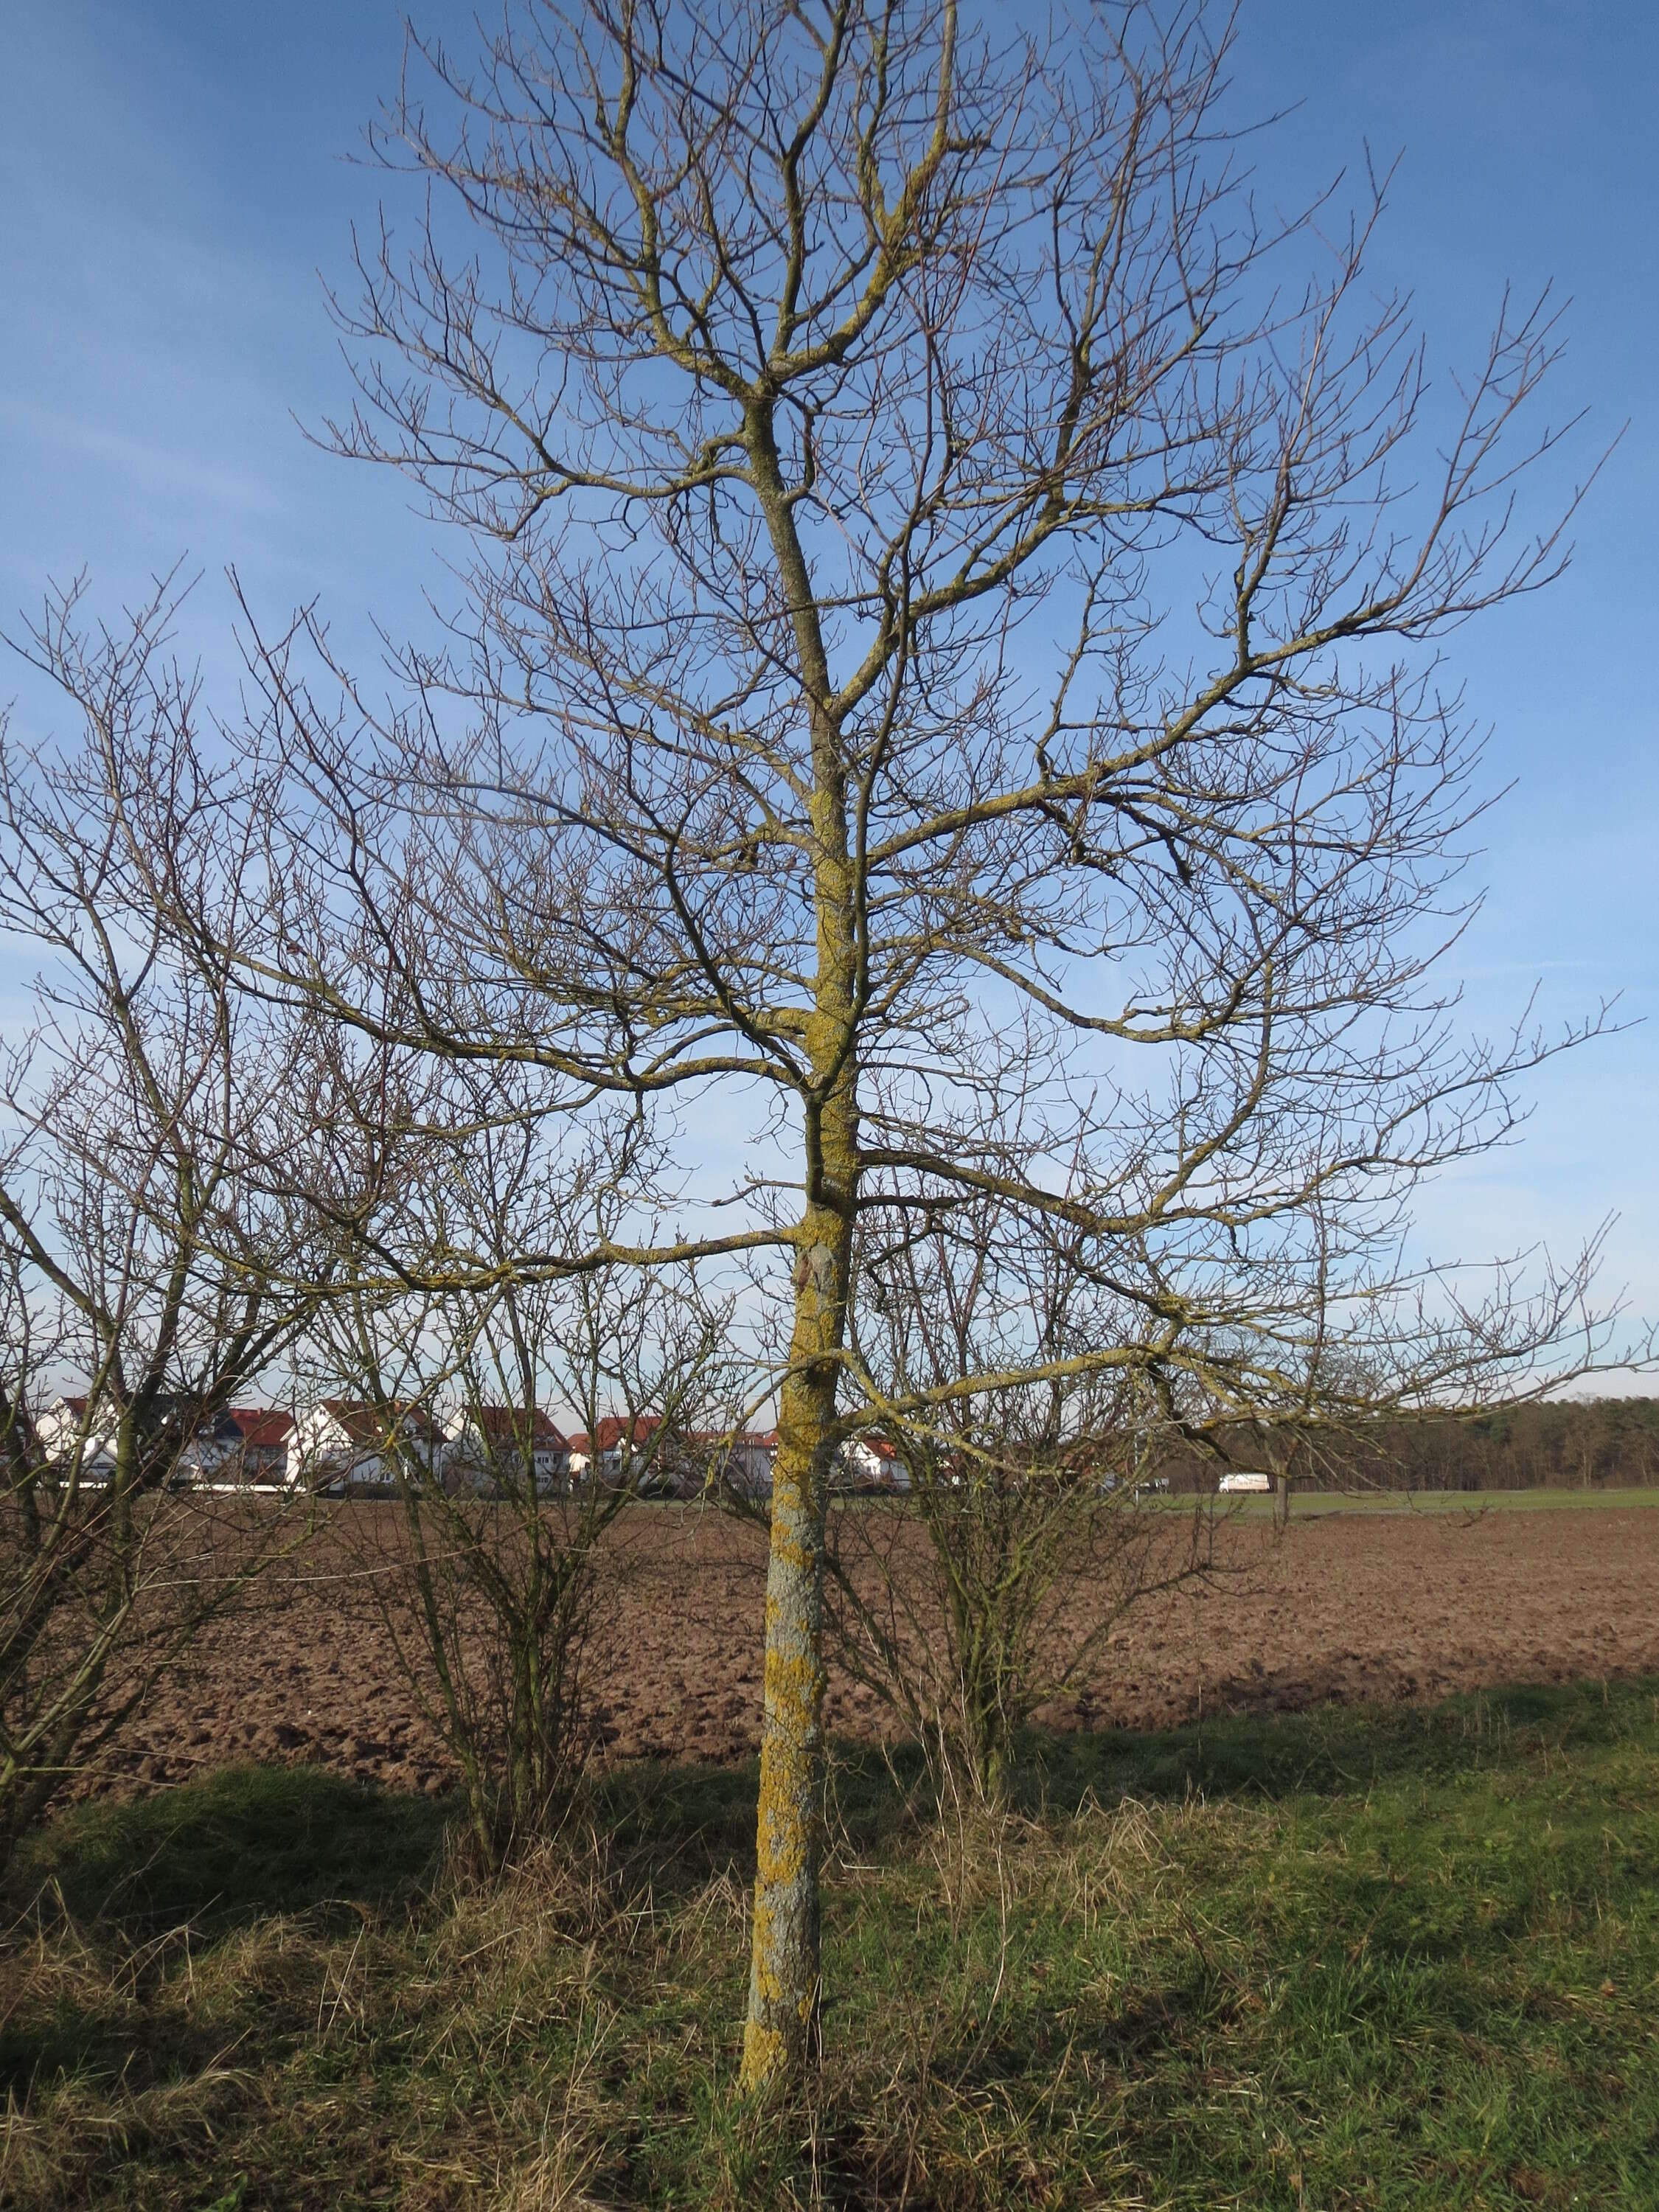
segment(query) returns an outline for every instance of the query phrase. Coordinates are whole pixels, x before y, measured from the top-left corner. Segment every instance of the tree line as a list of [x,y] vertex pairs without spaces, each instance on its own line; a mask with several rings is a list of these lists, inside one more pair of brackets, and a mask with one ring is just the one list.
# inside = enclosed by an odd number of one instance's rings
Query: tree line
[[[1549,1487],[1646,1486],[1659,1480],[1659,1401],[1650,1397],[1591,1397],[1554,1401],[1524,1401],[1455,1413],[1426,1413],[1408,1421],[1382,1419],[1322,1437],[1296,1469],[1296,1483],[1309,1489],[1480,1492]],[[1210,1457],[1176,1449],[1158,1462],[1158,1472],[1174,1492],[1208,1491],[1231,1466],[1253,1465],[1263,1456],[1259,1440],[1247,1424],[1217,1439],[1222,1456]]]

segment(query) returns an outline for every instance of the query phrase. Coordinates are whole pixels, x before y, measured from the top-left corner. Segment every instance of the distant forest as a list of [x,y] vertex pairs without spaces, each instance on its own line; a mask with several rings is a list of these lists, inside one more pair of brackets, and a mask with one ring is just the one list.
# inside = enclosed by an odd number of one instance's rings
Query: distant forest
[[[1433,1491],[1478,1491],[1542,1487],[1650,1485],[1659,1481],[1659,1397],[1632,1397],[1504,1406],[1472,1416],[1441,1416],[1384,1423],[1304,1446],[1294,1463],[1294,1486],[1302,1489],[1376,1487]],[[1249,1430],[1243,1430],[1225,1440],[1225,1461],[1180,1453],[1161,1461],[1159,1472],[1176,1491],[1212,1490],[1228,1466],[1265,1469],[1272,1464]]]

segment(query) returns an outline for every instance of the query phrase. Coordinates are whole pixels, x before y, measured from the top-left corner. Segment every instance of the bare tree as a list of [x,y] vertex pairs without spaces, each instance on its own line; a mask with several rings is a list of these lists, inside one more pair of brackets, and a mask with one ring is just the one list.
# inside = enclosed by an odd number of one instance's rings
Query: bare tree
[[[375,1552],[374,1586],[383,1631],[462,1771],[472,1849],[480,1864],[495,1870],[560,1827],[593,1745],[593,1711],[587,1668],[602,1593],[617,1586],[623,1559],[605,1540],[625,1505],[653,1483],[702,1419],[724,1361],[724,1312],[705,1307],[686,1271],[586,1270],[551,1278],[521,1273],[520,1255],[605,1234],[638,1170],[626,1131],[611,1146],[588,1133],[574,1158],[561,1158],[546,1117],[525,1111],[520,1086],[501,1078],[453,1085],[441,1119],[429,1097],[416,1115],[404,1097],[392,1127],[386,1109],[393,1085],[373,1085],[376,1203],[361,1214],[345,1283],[316,1333],[317,1370],[368,1415],[374,1458],[393,1474],[398,1511],[356,1520],[359,1542]],[[586,1430],[587,1450],[577,1465],[555,1416]],[[612,1466],[601,1448],[609,1424],[621,1433]]]
[[77,629],[74,592],[55,600],[25,647],[82,720],[81,735],[61,747],[27,744],[0,725],[0,927],[12,950],[40,963],[27,1024],[0,1051],[0,1864],[64,1786],[111,1740],[158,1677],[270,1553],[282,1516],[198,1479],[234,1474],[236,1455],[214,1441],[215,1418],[296,1338],[326,1277],[326,1249],[310,1218],[270,1186],[268,1161],[305,1143],[302,1031],[231,988],[227,966],[183,965],[158,915],[157,884],[188,883],[194,904],[234,944],[240,885],[185,768],[191,747],[194,687],[167,659],[165,590],[117,630],[88,638]]
[[[1424,357],[1400,301],[1375,302],[1361,277],[1370,227],[1259,221],[1224,118],[1228,28],[1195,5],[1097,5],[1035,35],[942,7],[590,0],[565,12],[524,0],[471,70],[419,46],[377,147],[426,189],[410,254],[386,228],[361,248],[362,301],[343,309],[363,396],[338,445],[406,471],[473,546],[466,615],[441,653],[409,652],[402,703],[383,709],[337,666],[313,617],[250,655],[264,702],[236,817],[263,823],[270,906],[243,982],[278,1006],[322,1008],[378,1048],[535,1073],[561,1113],[623,1104],[689,1164],[672,1234],[640,1219],[520,1254],[526,1272],[754,1265],[786,1340],[754,1394],[778,1393],[756,1902],[743,2081],[753,2092],[797,2079],[817,2043],[826,1501],[834,1454],[873,1413],[848,1340],[848,1277],[860,1219],[993,1201],[1074,1241],[1079,1273],[1117,1303],[1114,1334],[932,1384],[881,1412],[926,1422],[1002,1391],[1127,1377],[1172,1420],[1310,1412],[1335,1376],[1403,1403],[1478,1358],[1519,1364],[1582,1316],[1583,1271],[1570,1267],[1522,1316],[1405,1267],[1401,1241],[1421,1179],[1513,1129],[1516,1082],[1548,1048],[1535,1036],[1465,1045],[1436,964],[1468,909],[1457,885],[1479,753],[1435,641],[1559,568],[1559,532],[1516,535],[1516,480],[1558,434],[1523,423],[1557,345],[1548,310],[1502,312],[1488,351],[1449,406],[1426,405]],[[987,1147],[985,1101],[1022,1097],[1021,1146]],[[725,1192],[706,1170],[741,1115],[753,1139]]]

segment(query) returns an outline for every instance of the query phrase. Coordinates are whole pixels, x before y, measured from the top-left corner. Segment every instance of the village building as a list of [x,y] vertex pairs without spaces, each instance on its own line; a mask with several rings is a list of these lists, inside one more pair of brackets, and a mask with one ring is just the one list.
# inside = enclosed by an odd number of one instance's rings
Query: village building
[[[511,1486],[523,1483],[526,1425],[523,1409],[504,1406],[479,1406],[454,1413],[445,1425],[444,1480],[451,1489],[472,1488],[483,1494],[499,1489],[504,1480]],[[538,1407],[529,1421],[530,1475],[538,1495],[562,1486],[570,1478],[572,1443],[544,1412]]]
[[601,1419],[593,1432],[581,1431],[568,1439],[568,1474],[573,1486],[587,1481],[620,1486],[641,1478],[648,1462],[653,1457],[653,1442],[662,1424],[657,1416],[641,1414],[631,1417],[610,1416]]
[[691,1455],[699,1474],[698,1489],[708,1485],[726,1487],[742,1495],[757,1498],[770,1495],[777,1446],[777,1433],[774,1430],[764,1431],[698,1431],[690,1437]]
[[399,1455],[436,1471],[443,1459],[445,1441],[422,1408],[398,1405],[385,1410],[370,1404],[342,1399],[324,1399],[306,1411],[294,1425],[287,1443],[287,1480],[290,1485],[330,1493],[389,1492],[395,1487]]
[[[169,1442],[167,1478],[173,1483],[282,1482],[286,1478],[287,1438],[294,1421],[288,1413],[245,1407],[222,1410],[197,1419],[183,1443]],[[114,1467],[119,1414],[106,1397],[95,1406],[86,1395],[64,1394],[46,1408],[36,1423],[36,1437],[48,1465],[64,1466],[80,1451],[83,1475],[98,1481],[107,1480]],[[176,1441],[179,1424],[188,1417],[186,1400],[167,1395],[153,1402],[164,1438],[170,1428]]]
[[240,1433],[239,1474],[243,1480],[259,1487],[284,1486],[288,1479],[289,1442],[295,1425],[294,1414],[287,1410],[246,1407],[232,1407],[230,1416]]
[[101,1480],[113,1466],[117,1422],[115,1410],[106,1403],[94,1410],[88,1395],[61,1395],[41,1412],[35,1423],[35,1436],[48,1465],[63,1468],[80,1451],[82,1474]]
[[894,1444],[885,1437],[867,1436],[848,1438],[837,1450],[831,1476],[831,1486],[860,1494],[908,1492],[912,1486],[908,1469]]
[[241,1474],[242,1432],[233,1413],[227,1409],[198,1420],[179,1448],[171,1471],[172,1480],[180,1484],[210,1483],[237,1479]]

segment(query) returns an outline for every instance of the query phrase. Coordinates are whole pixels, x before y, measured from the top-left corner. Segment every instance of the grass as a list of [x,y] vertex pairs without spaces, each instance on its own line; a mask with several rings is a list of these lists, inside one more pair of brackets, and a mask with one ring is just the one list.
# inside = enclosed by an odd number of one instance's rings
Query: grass
[[208,1932],[265,1917],[303,1911],[325,1899],[342,1908],[380,1904],[421,1876],[431,1862],[442,1830],[444,1813],[431,1800],[372,1790],[318,1768],[240,1766],[212,1771],[198,1781],[133,1802],[86,1804],[60,1819],[25,1862],[37,1881],[46,1876],[69,1915],[147,1930],[191,1922]]
[[18,1870],[20,1909],[0,1963],[0,2059],[8,2080],[0,2202],[32,2206],[254,2208],[768,2206],[1460,2208],[1659,2204],[1659,1682],[1481,1695],[1433,1710],[1361,1710],[1033,1742],[1031,1801],[999,1824],[916,1809],[915,1771],[849,1758],[836,1778],[836,1859],[827,1887],[825,2071],[810,2111],[747,2113],[732,2101],[744,1980],[753,1770],[635,1769],[611,1778],[564,1851],[488,1890],[446,1872],[440,1809],[294,1771],[242,1771],[57,1822]]
[[[1296,1492],[1291,1510],[1296,1519],[1335,1514],[1446,1514],[1474,1518],[1491,1511],[1501,1513],[1635,1508],[1659,1504],[1659,1486],[1596,1486],[1587,1487],[1534,1487],[1512,1490]],[[1269,1518],[1273,1507],[1270,1497],[1243,1493],[1217,1499],[1217,1504],[1247,1518]],[[1176,1501],[1190,1511],[1190,1498]]]

